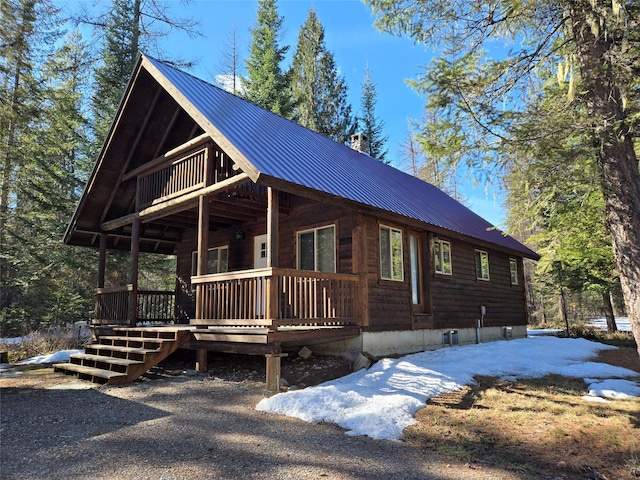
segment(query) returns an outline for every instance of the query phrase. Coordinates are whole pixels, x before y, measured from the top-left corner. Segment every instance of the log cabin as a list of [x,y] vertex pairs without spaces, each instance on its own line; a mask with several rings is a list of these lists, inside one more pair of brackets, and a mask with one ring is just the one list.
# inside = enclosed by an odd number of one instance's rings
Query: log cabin
[[[179,347],[196,350],[196,368],[206,372],[207,351],[265,355],[268,388],[278,388],[280,357],[308,345],[319,353],[342,355],[365,352],[375,356],[402,354],[453,345],[526,336],[527,311],[523,259],[539,259],[537,254],[432,185],[366,155],[366,136],[355,135],[351,147],[338,143],[156,59],[140,54],[113,123],[64,238],[66,244],[96,248],[100,251],[95,317],[92,322],[98,341],[83,354],[58,368],[91,379],[116,383],[130,381]],[[140,253],[176,256],[176,282],[174,291],[149,291],[138,288]],[[106,256],[113,250],[128,250],[130,259],[129,280],[123,285],[105,285]]]

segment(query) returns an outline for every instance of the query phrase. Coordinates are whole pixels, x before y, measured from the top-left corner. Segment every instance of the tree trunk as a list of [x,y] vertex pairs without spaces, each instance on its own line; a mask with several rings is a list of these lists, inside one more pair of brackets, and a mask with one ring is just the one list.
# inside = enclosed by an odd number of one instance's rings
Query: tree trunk
[[[601,180],[605,203],[606,224],[611,236],[627,312],[640,356],[640,173],[626,111],[623,105],[622,94],[615,69],[610,59],[620,53],[624,36],[601,27],[599,36],[595,36],[587,20],[589,14],[597,22],[601,18],[588,1],[575,0],[570,2],[573,31],[581,75],[588,93],[589,112],[593,121],[592,129],[596,158],[602,173]],[[609,12],[610,2],[598,0],[596,7]],[[606,19],[608,27],[617,20]]]
[[614,314],[613,307],[611,300],[611,292],[607,290],[602,292],[603,305],[607,326],[607,330],[610,334],[617,331],[617,327]]
[[567,337],[570,333],[569,326],[568,315],[567,313],[565,293],[564,288],[561,286],[559,301],[559,307],[560,321],[564,321],[566,329]]

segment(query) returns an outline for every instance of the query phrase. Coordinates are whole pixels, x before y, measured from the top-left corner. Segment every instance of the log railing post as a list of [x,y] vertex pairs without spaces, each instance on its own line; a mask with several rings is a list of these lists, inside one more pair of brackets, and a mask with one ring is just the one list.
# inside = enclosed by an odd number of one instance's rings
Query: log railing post
[[[199,199],[198,234],[198,249],[197,276],[207,275],[208,271],[208,243],[209,221],[209,197],[203,194]],[[203,318],[204,314],[204,290],[207,286],[203,284],[196,284],[196,319],[199,320]],[[206,349],[198,349],[196,352],[196,370],[201,373],[207,372],[207,353]]]
[[135,218],[132,224],[131,240],[130,273],[130,277],[129,282],[132,287],[129,293],[129,313],[128,317],[129,325],[133,327],[136,323],[137,317],[137,299],[138,281],[139,259],[140,229],[140,222],[139,218]]

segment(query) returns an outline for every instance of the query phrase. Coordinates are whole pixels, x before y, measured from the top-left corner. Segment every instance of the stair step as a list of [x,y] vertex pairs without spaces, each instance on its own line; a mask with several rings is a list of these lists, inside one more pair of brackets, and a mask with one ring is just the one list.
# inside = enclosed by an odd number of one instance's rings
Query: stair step
[[253,334],[258,335],[262,335],[267,334],[273,331],[273,330],[267,327],[225,327],[209,326],[208,328],[202,329],[195,329],[190,332],[195,333],[215,333],[246,334],[250,335]]
[[117,378],[126,377],[128,374],[117,372],[91,367],[76,364],[66,363],[62,364],[57,364],[53,365],[55,371],[61,370],[65,370],[75,372],[80,374],[89,375],[93,377],[97,377],[109,380],[113,378]]
[[100,355],[86,354],[72,354],[69,359],[86,360],[105,363],[123,366],[126,366],[138,364],[143,364],[144,362],[142,361],[127,359],[113,357]]
[[99,338],[99,343],[105,345],[113,345],[122,344],[119,346],[125,346],[124,343],[128,346],[135,344],[141,344],[145,346],[145,348],[159,348],[163,344],[167,344],[177,341],[174,339],[167,339],[155,338],[139,337],[117,336],[104,336]]
[[161,351],[160,347],[159,349],[149,349],[134,347],[115,346],[111,345],[95,344],[87,345],[86,349],[114,351],[115,352],[129,353],[138,354],[156,353]]

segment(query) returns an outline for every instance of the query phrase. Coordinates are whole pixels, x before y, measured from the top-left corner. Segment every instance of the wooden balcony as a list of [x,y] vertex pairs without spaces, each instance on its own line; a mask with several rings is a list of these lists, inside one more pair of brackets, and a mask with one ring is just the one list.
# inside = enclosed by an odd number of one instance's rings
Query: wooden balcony
[[358,279],[356,275],[274,268],[258,269],[192,277],[192,283],[196,288],[196,318],[190,322],[195,325],[224,326],[241,326],[268,327],[276,331],[285,327],[317,328],[326,327],[357,326],[359,316],[357,311]]
[[158,323],[168,323],[175,320],[175,293],[171,291],[136,290],[132,284],[122,286],[101,288],[96,289],[96,305],[95,316],[92,322],[93,325],[110,325],[133,326],[141,322]]

